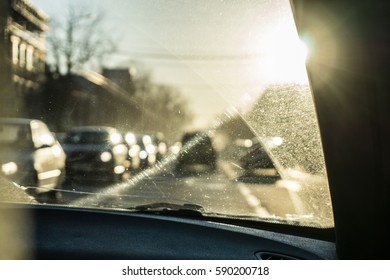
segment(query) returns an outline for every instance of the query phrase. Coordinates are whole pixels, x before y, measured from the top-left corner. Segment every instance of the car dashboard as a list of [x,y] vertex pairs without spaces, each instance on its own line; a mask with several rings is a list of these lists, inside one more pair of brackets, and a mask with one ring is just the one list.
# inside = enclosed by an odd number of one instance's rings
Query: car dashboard
[[[13,213],[20,211],[27,213],[30,236],[23,241],[29,259],[53,260],[51,259],[73,260],[88,259],[92,260],[105,259],[129,259],[145,260],[152,259],[189,259],[214,260],[218,259],[253,260],[274,259],[278,260],[301,259],[336,259],[335,243],[331,242],[286,234],[199,219],[165,216],[150,214],[131,213],[122,211],[85,209],[46,205],[7,204],[2,206],[2,211]],[[26,223],[14,224],[16,230],[25,231]]]

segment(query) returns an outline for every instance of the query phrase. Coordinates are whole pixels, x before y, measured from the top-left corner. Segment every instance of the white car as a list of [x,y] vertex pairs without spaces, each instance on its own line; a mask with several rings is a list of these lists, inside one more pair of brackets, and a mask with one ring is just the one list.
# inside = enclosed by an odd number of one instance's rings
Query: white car
[[56,189],[60,188],[64,176],[65,164],[65,154],[61,146],[43,121],[31,119],[3,118],[0,121],[0,153],[1,175],[2,175],[20,185],[27,188],[28,193],[34,196],[38,196],[45,193],[57,195]]

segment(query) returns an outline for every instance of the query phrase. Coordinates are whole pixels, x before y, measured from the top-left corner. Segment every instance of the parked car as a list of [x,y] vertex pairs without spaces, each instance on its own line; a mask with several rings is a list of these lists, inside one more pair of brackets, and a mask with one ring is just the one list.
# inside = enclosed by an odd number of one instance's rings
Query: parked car
[[98,178],[116,181],[120,180],[125,171],[125,164],[127,153],[127,149],[124,143],[122,135],[117,129],[110,127],[87,126],[75,128],[68,132],[64,142],[64,150],[67,155],[66,166],[67,178],[71,178],[94,179]]
[[64,176],[65,164],[65,154],[61,146],[48,128],[46,124],[41,121],[33,119],[7,118],[2,118],[0,121],[0,154],[1,174],[7,178],[26,188],[31,195],[38,196],[45,194],[51,194],[55,197],[60,194],[55,190],[60,188]]

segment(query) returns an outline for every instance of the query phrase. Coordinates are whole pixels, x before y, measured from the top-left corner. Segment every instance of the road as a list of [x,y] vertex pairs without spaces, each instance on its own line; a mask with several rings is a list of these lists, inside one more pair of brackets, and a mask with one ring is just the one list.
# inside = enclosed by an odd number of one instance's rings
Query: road
[[294,191],[280,184],[277,176],[247,175],[233,164],[225,161],[219,161],[217,171],[209,173],[188,174],[184,175],[175,173],[169,164],[161,164],[133,176],[120,183],[114,184],[90,181],[68,180],[63,187],[61,203],[79,206],[100,206],[126,208],[141,204],[145,204],[157,202],[189,203],[202,205],[206,212],[226,214],[265,217],[286,217],[286,215],[303,214],[304,210],[300,198]]

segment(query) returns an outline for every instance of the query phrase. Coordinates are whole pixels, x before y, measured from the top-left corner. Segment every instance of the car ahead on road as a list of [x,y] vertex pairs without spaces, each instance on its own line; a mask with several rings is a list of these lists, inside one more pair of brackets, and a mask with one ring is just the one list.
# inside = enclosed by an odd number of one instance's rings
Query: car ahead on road
[[153,144],[151,136],[147,134],[130,132],[127,132],[123,135],[128,151],[127,159],[129,163],[129,168],[131,172],[136,173],[149,167],[153,166],[156,162],[156,157],[157,149],[155,145]]
[[217,160],[217,154],[213,146],[212,141],[210,137],[206,132],[197,131],[195,132],[188,132],[183,135],[182,140],[182,147],[180,153],[178,154],[176,166],[176,171],[183,174],[189,173],[190,174],[194,173],[213,172],[216,170]]
[[167,152],[167,144],[165,141],[163,133],[156,133],[149,136],[151,136],[151,140],[153,144],[156,148],[157,152],[156,153],[156,161],[158,162],[160,161],[166,156]]
[[254,138],[252,139],[245,139],[250,141],[251,142],[251,146],[247,148],[247,150],[243,152],[240,156],[239,160],[240,164],[241,167],[248,171],[253,171],[257,169],[270,169],[274,168],[274,165],[272,160],[267,153],[263,146],[257,139],[258,138]]
[[157,145],[152,141],[152,138],[150,134],[143,133],[141,134],[136,135],[137,141],[141,148],[140,154],[142,154],[141,157],[144,163],[142,164],[143,168],[150,167],[154,165],[157,161],[157,157],[158,149]]
[[45,194],[49,194],[55,197],[60,194],[56,190],[59,188],[64,177],[65,165],[65,154],[61,146],[43,121],[32,119],[3,118],[0,121],[0,154],[1,174],[7,178],[28,189],[28,193],[34,196],[41,196]]
[[[127,159],[126,166],[127,170],[134,174],[138,172],[142,169],[147,166],[147,155],[139,136],[136,133],[129,131],[128,132],[124,132],[123,135],[124,141],[128,151],[127,155]],[[142,154],[141,151],[145,151]]]
[[257,137],[250,139],[238,139],[233,143],[234,149],[238,150],[237,155],[237,166],[241,172],[237,179],[237,180],[241,181],[257,183],[262,182],[262,183],[269,182],[273,183],[279,179],[280,179],[278,172],[269,154],[269,150],[264,148],[264,146]]
[[164,134],[160,132],[148,132],[146,133],[145,133],[143,138],[143,142],[148,153],[150,159],[148,163],[152,165],[160,161],[166,156],[167,150],[167,143],[166,145]]
[[67,178],[76,178],[89,180],[102,179],[113,181],[117,181],[121,179],[125,171],[125,167],[127,154],[127,148],[124,143],[121,133],[113,127],[88,126],[74,128],[67,133],[63,146],[67,156],[66,163],[66,168]]

